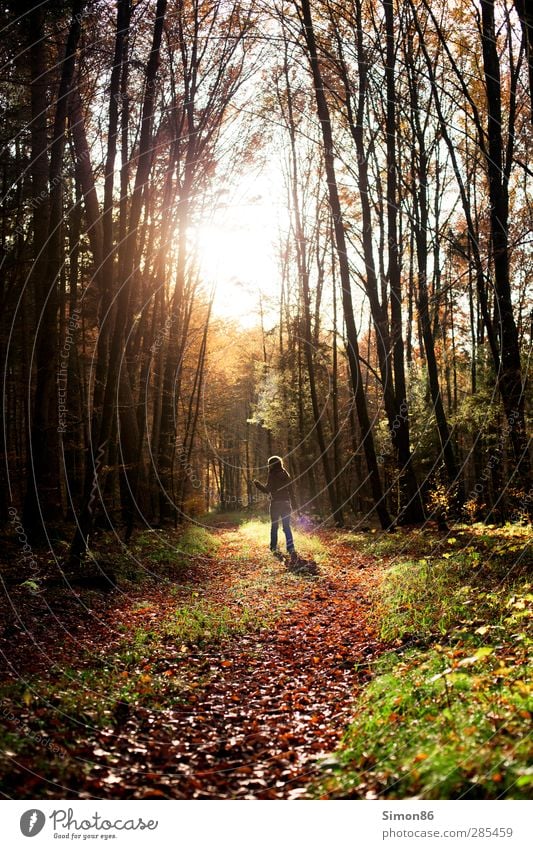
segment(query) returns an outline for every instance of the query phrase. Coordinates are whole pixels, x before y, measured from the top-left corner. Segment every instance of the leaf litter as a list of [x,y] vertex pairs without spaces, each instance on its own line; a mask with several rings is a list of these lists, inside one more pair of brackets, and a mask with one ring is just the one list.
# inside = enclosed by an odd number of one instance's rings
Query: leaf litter
[[[4,679],[31,681],[31,703],[17,706],[18,722],[28,729],[37,719],[64,752],[62,758],[43,767],[32,747],[4,763],[3,791],[14,797],[260,799],[306,798],[306,787],[319,768],[320,759],[332,754],[351,716],[355,692],[369,677],[371,664],[384,647],[373,632],[369,618],[370,593],[379,571],[371,558],[363,558],[326,531],[320,534],[329,552],[323,564],[302,557],[292,569],[287,562],[265,562],[262,546],[249,544],[243,558],[240,538],[233,528],[217,530],[225,556],[191,557],[185,574],[172,589],[154,584],[104,596],[94,593],[68,600],[59,598],[10,598],[11,607],[18,608],[18,637],[15,645],[9,637],[0,643],[7,660]],[[79,671],[105,658],[145,628],[151,636],[119,674],[124,695],[99,717],[99,704],[89,704],[80,716],[78,702],[65,712],[63,696],[54,708],[54,684],[67,666]],[[191,610],[208,635],[208,639],[183,639],[170,628],[176,609]]]

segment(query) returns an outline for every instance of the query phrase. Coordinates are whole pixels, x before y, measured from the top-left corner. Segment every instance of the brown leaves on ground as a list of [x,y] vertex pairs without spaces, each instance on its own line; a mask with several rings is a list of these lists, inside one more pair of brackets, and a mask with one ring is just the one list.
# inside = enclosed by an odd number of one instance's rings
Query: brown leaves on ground
[[[136,698],[116,703],[111,722],[100,726],[85,716],[67,726],[49,707],[41,709],[46,730],[67,753],[56,773],[37,774],[31,753],[13,758],[4,780],[4,793],[13,797],[108,798],[296,798],[303,795],[320,757],[333,750],[348,720],[355,689],[366,677],[380,646],[368,622],[370,588],[376,574],[371,565],[337,542],[333,534],[321,535],[328,549],[327,565],[321,565],[318,576],[291,574],[283,563],[266,561],[262,548],[252,545],[242,557],[239,533],[232,529],[219,531],[223,556],[192,558],[182,585],[174,594],[156,586],[123,596],[118,591],[105,598],[91,594],[91,609],[81,616],[83,598],[70,599],[70,609],[62,602],[34,600],[34,610],[20,611],[17,642],[4,639],[1,647],[9,658],[7,677],[41,676],[50,682],[66,664],[83,666],[87,654],[100,657],[124,640],[124,634],[116,627],[161,629],[160,639],[151,642],[135,678]],[[238,616],[244,605],[252,617],[251,626],[215,641],[183,642],[162,627],[176,607],[192,596],[197,600]],[[155,708],[146,697],[156,679],[169,687],[177,680],[183,698],[166,702],[164,689]],[[20,722],[31,722],[33,705],[20,705]],[[63,738],[54,737],[54,720]],[[132,673],[124,669],[125,683]]]

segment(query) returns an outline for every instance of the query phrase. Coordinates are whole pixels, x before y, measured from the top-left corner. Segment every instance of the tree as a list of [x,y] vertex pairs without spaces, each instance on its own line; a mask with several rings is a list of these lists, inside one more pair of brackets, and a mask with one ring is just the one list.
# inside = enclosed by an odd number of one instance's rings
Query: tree
[[31,421],[30,456],[32,471],[28,477],[26,498],[24,508],[24,521],[29,532],[38,535],[46,534],[46,523],[56,521],[61,517],[58,452],[58,408],[56,395],[57,363],[59,343],[58,329],[59,291],[59,279],[62,263],[62,240],[63,190],[62,173],[69,99],[73,83],[77,47],[80,34],[81,0],[74,0],[69,32],[61,65],[61,76],[56,100],[48,179],[50,194],[48,214],[40,192],[44,191],[44,169],[47,144],[45,120],[46,112],[46,95],[42,80],[44,60],[44,15],[37,9],[31,10],[29,32],[32,61],[32,92],[33,126],[32,135],[33,185],[37,206],[34,216],[34,248],[37,252],[37,267],[34,274],[37,322],[35,345],[36,382]]
[[389,528],[392,524],[384,498],[366,400],[364,393],[360,364],[357,332],[354,319],[349,266],[345,233],[335,170],[333,139],[330,115],[318,55],[309,0],[301,0],[298,10],[301,14],[302,30],[312,74],[317,112],[321,127],[323,140],[323,151],[329,199],[333,219],[342,293],[343,310],[347,336],[347,353],[356,407],[363,436],[365,454],[375,508],[383,528]]
[[423,508],[410,449],[409,409],[405,371],[402,311],[401,270],[399,258],[398,224],[399,199],[397,189],[396,102],[394,18],[392,5],[385,2],[386,42],[385,70],[386,92],[385,123],[387,238],[382,238],[382,244],[387,246],[389,264],[386,283],[381,288],[381,300],[374,251],[374,226],[369,175],[369,157],[375,142],[373,133],[366,147],[364,127],[369,93],[369,50],[364,43],[362,5],[356,0],[351,16],[349,9],[345,13],[354,36],[357,66],[357,91],[350,76],[340,24],[342,20],[329,3],[328,10],[331,27],[335,37],[336,55],[330,53],[332,65],[339,76],[344,96],[337,99],[355,145],[356,155],[355,164],[362,220],[361,235],[365,270],[363,280],[375,329],[384,404],[388,420],[390,437],[396,452],[401,484],[401,521],[416,522],[423,519]]

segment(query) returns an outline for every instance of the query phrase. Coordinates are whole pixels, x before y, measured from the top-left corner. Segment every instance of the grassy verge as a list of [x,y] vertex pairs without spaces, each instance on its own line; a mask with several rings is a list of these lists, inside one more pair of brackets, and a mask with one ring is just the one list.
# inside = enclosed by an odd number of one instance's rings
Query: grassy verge
[[265,508],[256,506],[239,510],[229,510],[225,511],[219,510],[213,510],[207,513],[201,514],[196,520],[200,526],[207,528],[238,526],[248,523],[251,519],[260,521],[265,514]]
[[185,527],[177,537],[175,533],[159,530],[147,530],[137,535],[129,549],[129,566],[124,563],[124,557],[118,571],[122,573],[128,568],[145,575],[151,572],[163,576],[168,572],[175,574],[186,566],[190,558],[196,556],[210,556],[217,552],[220,540],[208,529],[192,524]]
[[376,663],[371,681],[355,704],[355,720],[347,731],[337,756],[326,767],[316,794],[336,798],[531,798],[533,791],[533,760],[531,756],[532,665],[531,660],[533,598],[530,580],[530,535],[521,525],[501,529],[469,529],[463,537],[429,538],[424,557],[419,535],[412,540],[397,535],[367,543],[367,554],[385,544],[393,564],[386,571],[373,606],[382,637],[395,647]]

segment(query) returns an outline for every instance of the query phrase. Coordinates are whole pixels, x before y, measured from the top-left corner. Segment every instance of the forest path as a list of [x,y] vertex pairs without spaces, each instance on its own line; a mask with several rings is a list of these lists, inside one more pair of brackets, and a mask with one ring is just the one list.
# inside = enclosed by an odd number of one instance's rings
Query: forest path
[[[191,558],[181,581],[171,588],[154,586],[141,594],[129,593],[100,611],[100,636],[92,629],[91,667],[115,665],[122,694],[102,711],[86,704],[81,716],[86,725],[52,733],[66,753],[59,772],[18,787],[21,794],[83,798],[299,798],[316,771],[317,756],[333,751],[349,719],[355,691],[369,676],[369,665],[381,648],[369,622],[370,597],[379,567],[341,542],[335,532],[296,536],[304,555],[319,561],[318,575],[295,574],[267,551],[267,524],[252,522],[240,527],[215,528],[216,552]],[[92,688],[92,703],[100,698],[90,668],[84,680]],[[108,636],[111,628],[122,637],[118,648]],[[41,712],[46,725],[57,724],[57,717]],[[80,704],[71,707],[72,719],[80,720]],[[79,651],[85,631],[77,633],[74,641]]]
[[[163,708],[156,719],[146,716],[143,757],[112,773],[136,795],[160,795],[182,798],[290,798],[299,795],[313,773],[318,755],[333,750],[349,718],[355,687],[368,675],[368,666],[379,646],[368,625],[370,565],[326,533],[323,537],[326,551],[317,577],[293,575],[265,550],[264,542],[236,529],[219,530],[219,554],[203,560],[198,588],[198,616],[209,628],[221,620],[229,626],[229,636],[205,644],[167,640],[165,654],[148,660],[148,672],[180,677],[187,692],[186,703],[178,708]],[[127,721],[122,732],[107,733],[102,740],[102,749],[112,755],[128,748],[131,732],[137,727],[138,716],[130,729]],[[96,795],[111,777],[100,776],[91,782]]]

